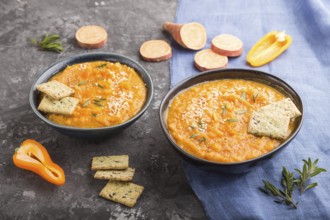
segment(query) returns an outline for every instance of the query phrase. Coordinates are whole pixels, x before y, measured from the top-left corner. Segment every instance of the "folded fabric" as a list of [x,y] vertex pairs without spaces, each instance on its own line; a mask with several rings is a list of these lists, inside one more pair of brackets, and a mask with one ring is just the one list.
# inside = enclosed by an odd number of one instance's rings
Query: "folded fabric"
[[[252,1],[238,0],[178,0],[176,23],[185,23],[194,21],[202,23],[206,28],[208,35],[206,48],[210,46],[212,38],[223,33],[232,34],[240,38],[244,44],[244,52],[239,58],[229,58],[228,68],[246,68],[266,71],[281,78],[292,86],[301,97],[304,105],[304,120],[302,128],[299,133],[286,149],[267,163],[246,174],[240,175],[229,175],[202,170],[186,162],[183,162],[186,175],[195,193],[202,203],[207,215],[211,219],[330,219],[330,159],[330,96],[330,1],[324,0],[256,0]],[[308,158],[319,159],[319,166],[327,169],[327,172],[313,178],[319,184],[316,188],[306,191],[303,195],[295,194],[295,198],[300,201],[298,209],[290,209],[287,205],[274,203],[272,198],[262,193],[257,187],[263,186],[262,179],[275,183],[279,183],[283,165],[291,170],[302,167],[302,159]],[[245,60],[249,49],[265,34],[274,30],[284,30],[293,37],[293,42],[289,49],[272,62],[262,67],[254,68],[248,65]],[[171,62],[171,86],[192,75],[200,73],[193,65],[193,60],[196,52],[183,49],[173,41],[173,58]]]

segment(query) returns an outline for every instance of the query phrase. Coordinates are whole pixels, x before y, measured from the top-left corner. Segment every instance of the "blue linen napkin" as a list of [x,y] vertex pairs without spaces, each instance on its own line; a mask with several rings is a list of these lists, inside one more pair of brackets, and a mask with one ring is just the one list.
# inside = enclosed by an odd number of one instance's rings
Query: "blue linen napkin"
[[[287,148],[269,162],[244,175],[228,175],[209,172],[184,162],[184,168],[188,179],[195,193],[202,203],[207,215],[211,219],[330,219],[330,110],[330,0],[255,0],[251,1],[239,0],[178,0],[176,23],[183,23],[195,21],[202,23],[206,28],[208,35],[206,48],[210,46],[211,39],[219,34],[224,33],[232,34],[242,39],[244,46],[244,52],[239,58],[229,58],[229,68],[248,68],[266,71],[281,78],[292,86],[301,96],[304,106],[305,119],[301,131]],[[258,187],[263,186],[262,179],[278,184],[281,177],[282,166],[286,166],[291,172],[295,168],[301,168],[303,164],[302,159],[308,158],[319,159],[319,166],[328,169],[327,173],[323,173],[311,179],[320,184],[315,188],[307,191],[301,196],[295,193],[294,198],[300,201],[298,209],[289,209],[286,205],[274,203],[272,198],[259,191]],[[293,42],[289,49],[274,61],[262,67],[254,68],[247,65],[245,59],[250,48],[264,35],[273,30],[284,30],[293,37]],[[193,66],[193,60],[195,52],[180,48],[177,44],[173,43],[174,54],[171,63],[171,87],[187,77],[199,73]]]

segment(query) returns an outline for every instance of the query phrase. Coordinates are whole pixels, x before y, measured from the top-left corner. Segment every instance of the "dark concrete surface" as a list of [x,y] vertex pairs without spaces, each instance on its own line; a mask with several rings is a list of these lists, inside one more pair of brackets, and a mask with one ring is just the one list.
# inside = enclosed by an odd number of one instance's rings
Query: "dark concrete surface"
[[[161,130],[158,117],[158,110],[161,100],[169,88],[169,61],[160,63],[148,63],[141,60],[138,54],[139,47],[145,40],[167,38],[161,30],[163,21],[174,20],[176,5],[175,0],[111,0],[107,1],[93,0],[86,1],[78,0],[62,1],[42,0],[0,0],[0,112],[0,139],[1,143],[0,162],[0,219],[205,219],[204,211],[188,184],[178,156],[170,146]],[[28,100],[28,94],[35,77],[51,64],[68,56],[94,51],[111,52],[128,56],[139,62],[149,71],[155,85],[155,94],[150,108],[134,125],[117,135],[104,140],[89,141],[76,139],[61,135],[40,121],[31,110]],[[133,182],[144,186],[145,190],[135,207],[130,209],[97,196],[107,181],[94,180],[90,169],[91,159],[94,155],[130,154],[130,164],[137,169]],[[67,183],[59,188],[45,181],[35,174],[15,167],[12,161],[12,155],[21,142],[29,138],[35,139],[45,145],[54,161],[64,168]],[[97,50],[88,50],[77,47],[74,38],[75,31],[82,25],[95,24],[106,28],[109,35],[107,46]],[[31,37],[40,37],[46,33],[58,33],[61,37],[66,51],[59,54],[49,52],[39,51],[29,43]]]

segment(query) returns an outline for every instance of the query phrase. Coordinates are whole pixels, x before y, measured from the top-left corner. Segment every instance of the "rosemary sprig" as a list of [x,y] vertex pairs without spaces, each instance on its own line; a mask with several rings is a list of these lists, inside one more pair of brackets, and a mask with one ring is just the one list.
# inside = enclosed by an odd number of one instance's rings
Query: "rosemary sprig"
[[227,110],[226,105],[223,105],[222,108],[222,116],[224,116],[227,112]]
[[107,63],[104,63],[99,65],[95,68],[98,68],[99,69],[104,67],[107,66]]
[[89,105],[90,104],[90,100],[88,100],[84,102],[82,106],[83,107],[85,107]]
[[95,102],[92,103],[100,107],[104,107],[103,106],[101,103],[93,101]]
[[87,83],[87,81],[82,81],[78,83],[78,87],[79,86],[83,85]]
[[255,103],[257,98],[259,94],[259,93],[255,94],[253,96],[253,102]]
[[189,137],[192,138],[194,138],[198,136],[200,134],[193,134]]
[[103,89],[105,87],[99,84],[97,84],[98,87]]
[[99,99],[93,101],[95,102],[102,102],[106,100],[106,98],[101,98]]
[[273,202],[280,203],[284,203],[296,209],[298,208],[298,202],[293,201],[292,195],[294,188],[295,184],[294,180],[293,173],[288,171],[285,167],[283,167],[281,184],[282,182],[283,189],[279,189],[277,188],[271,183],[265,180],[263,180],[264,186],[259,188],[260,190],[268,195],[272,196],[276,198],[278,198]]
[[102,102],[106,100],[105,98],[101,98],[99,99],[93,100],[93,104],[97,105],[98,106],[103,107]]
[[36,38],[32,38],[31,41],[32,44],[37,46],[39,49],[40,50],[51,51],[59,53],[63,51],[62,43],[60,41],[60,36],[56,34],[52,34],[48,36],[47,33],[40,42]]
[[291,197],[295,186],[295,179],[293,173],[294,172],[290,172],[284,167],[283,166],[282,175],[281,183],[285,190],[284,192]]
[[278,199],[273,202],[280,203],[284,203],[294,208],[298,208],[298,202],[294,202],[292,196],[293,192],[296,187],[298,188],[301,194],[306,190],[316,187],[318,185],[316,182],[310,184],[306,186],[306,182],[311,178],[317,175],[322,172],[326,172],[326,170],[322,168],[317,167],[318,158],[313,162],[309,157],[308,160],[304,160],[303,170],[295,169],[300,175],[298,179],[294,177],[293,173],[288,171],[284,166],[282,172],[282,177],[281,182],[283,189],[278,189],[271,183],[263,179],[264,186],[259,188],[263,192]]
[[241,99],[244,100],[246,100],[246,92],[243,92],[241,95]]
[[231,119],[226,119],[225,122],[239,122],[239,120],[234,118],[229,118]]
[[[194,138],[194,139],[200,135],[198,134],[194,133],[196,134],[192,134],[190,137],[191,139]],[[205,142],[206,140],[206,139],[204,136],[198,139],[200,142]]]
[[205,127],[204,128],[204,123],[201,121],[199,121],[198,124],[200,128],[200,129],[204,129]]
[[248,110],[244,109],[239,109],[241,110],[236,110],[235,113],[241,115],[241,114],[245,114]]
[[98,106],[103,107],[102,102],[106,100],[106,98],[101,98],[99,99],[93,100],[93,104],[97,105]]
[[322,172],[326,172],[326,169],[321,168],[317,167],[318,159],[316,159],[313,163],[312,161],[309,157],[308,160],[303,160],[304,163],[303,168],[302,170],[296,169],[295,169],[299,174],[299,179],[296,179],[296,183],[298,187],[301,194],[308,189],[310,189],[315,187],[319,184],[316,182],[312,183],[306,186],[308,180],[313,177],[317,175]]
[[196,129],[196,126],[190,125],[189,124],[189,128],[194,129]]

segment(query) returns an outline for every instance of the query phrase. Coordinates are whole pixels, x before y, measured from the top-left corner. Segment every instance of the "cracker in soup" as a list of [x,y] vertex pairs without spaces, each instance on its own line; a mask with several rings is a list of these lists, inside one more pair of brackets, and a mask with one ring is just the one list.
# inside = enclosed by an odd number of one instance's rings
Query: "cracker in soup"
[[72,115],[76,107],[79,102],[79,100],[73,97],[66,97],[59,100],[51,99],[53,98],[49,97],[47,95],[43,97],[38,107],[38,111],[39,110],[46,113],[51,113],[65,115]]
[[54,99],[58,100],[62,98],[67,97],[73,94],[74,94],[75,91],[71,88],[63,83],[53,80],[48,82],[40,84],[36,86],[37,90],[44,93],[50,97]]
[[291,118],[295,118],[301,115],[300,111],[297,108],[290,98],[286,98],[277,102],[270,103],[270,104],[262,107],[258,110],[253,112],[252,117],[249,123],[248,132],[255,135],[271,137],[272,138],[283,139],[287,138],[290,120]]
[[295,105],[290,98],[286,98],[282,100],[277,102],[274,102],[268,105],[261,108],[260,109],[259,111],[271,112],[275,112],[274,113],[287,116],[291,118],[295,118],[299,116],[301,116],[301,114],[297,107]]
[[286,138],[288,134],[288,130],[290,119],[291,118],[285,115],[278,114],[278,112],[270,111],[255,111],[257,112],[253,112],[252,117],[249,123],[248,132],[259,136],[265,136],[273,138],[281,139],[285,139]]

